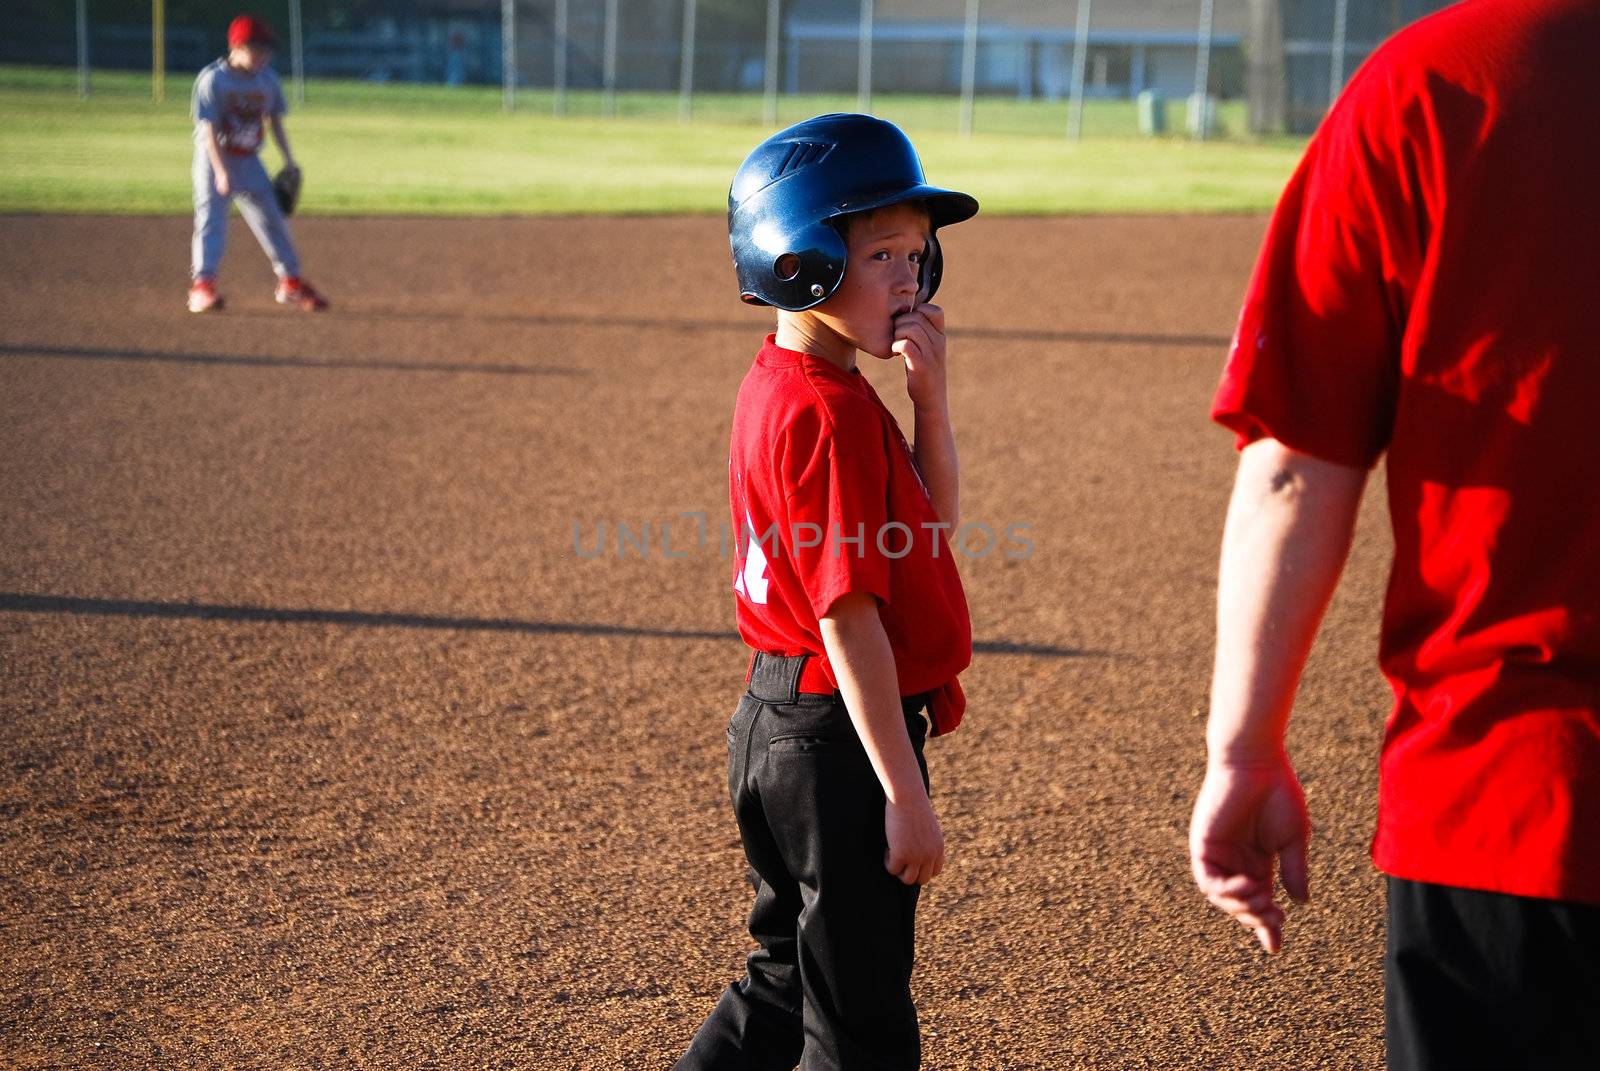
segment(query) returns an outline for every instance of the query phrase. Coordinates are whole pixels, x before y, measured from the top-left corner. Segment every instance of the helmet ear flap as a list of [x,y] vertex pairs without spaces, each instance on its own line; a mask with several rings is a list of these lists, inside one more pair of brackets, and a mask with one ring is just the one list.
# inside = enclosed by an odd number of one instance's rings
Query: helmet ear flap
[[942,278],[943,260],[941,247],[936,234],[930,234],[919,274],[919,287],[917,299],[919,304],[930,301],[938,289]]
[[834,227],[826,223],[816,223],[789,233],[771,223],[758,224],[746,231],[736,223],[732,229],[734,258],[742,298],[746,303],[772,306],[789,311],[803,311],[819,304],[831,296],[843,279],[847,252],[844,240]]

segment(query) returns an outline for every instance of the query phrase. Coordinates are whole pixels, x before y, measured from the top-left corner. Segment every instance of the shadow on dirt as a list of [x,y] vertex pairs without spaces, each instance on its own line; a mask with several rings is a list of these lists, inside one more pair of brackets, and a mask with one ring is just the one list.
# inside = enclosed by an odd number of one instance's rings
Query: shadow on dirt
[[[634,332],[678,331],[691,333],[760,332],[769,328],[764,320],[697,320],[666,317],[627,317],[607,315],[496,312],[453,309],[373,308],[339,310],[340,319],[432,322],[448,320],[542,327],[613,328]],[[950,330],[951,337],[1025,342],[1225,348],[1231,344],[1230,337],[1213,335],[1071,331],[963,325]],[[272,316],[272,312],[236,314]]]
[[564,367],[474,362],[436,362],[432,361],[319,359],[273,356],[244,356],[233,354],[184,353],[139,350],[122,350],[16,345],[0,345],[0,356],[82,360],[140,362],[331,370],[465,373],[522,376],[583,376],[589,374],[584,370]]
[[[686,640],[739,641],[739,634],[730,631],[650,628],[638,626],[576,622],[550,622],[519,619],[330,609],[266,607],[188,602],[163,602],[0,592],[0,612],[207,620],[286,624],[333,624],[369,628],[400,628],[508,633],[625,636]],[[1107,652],[1046,645],[1000,641],[974,642],[974,653],[1020,655],[1051,658],[1108,657]]]

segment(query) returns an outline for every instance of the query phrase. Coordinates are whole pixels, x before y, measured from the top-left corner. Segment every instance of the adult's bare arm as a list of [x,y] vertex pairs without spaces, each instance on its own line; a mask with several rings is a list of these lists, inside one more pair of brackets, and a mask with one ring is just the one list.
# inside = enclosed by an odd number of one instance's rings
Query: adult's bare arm
[[1264,950],[1275,953],[1281,946],[1284,914],[1275,897],[1274,870],[1280,870],[1283,887],[1296,901],[1309,899],[1307,856],[1310,828],[1303,793],[1286,751],[1285,739],[1296,687],[1319,625],[1347,558],[1367,472],[1295,452],[1274,439],[1263,439],[1243,449],[1223,537],[1217,608],[1217,642],[1207,734],[1207,768],[1190,823],[1190,857],[1195,882],[1207,899],[1255,933]]

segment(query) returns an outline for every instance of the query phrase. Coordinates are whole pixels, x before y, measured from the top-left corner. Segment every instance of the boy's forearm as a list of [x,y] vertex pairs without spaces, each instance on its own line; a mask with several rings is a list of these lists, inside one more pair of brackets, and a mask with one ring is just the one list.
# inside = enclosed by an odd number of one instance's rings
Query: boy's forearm
[[1274,440],[1261,440],[1243,450],[1225,528],[1218,586],[1217,645],[1206,737],[1211,762],[1242,764],[1276,760],[1282,753],[1293,698],[1319,624],[1348,554],[1367,472],[1295,453]]
[[216,134],[214,126],[208,121],[201,121],[201,127],[203,134],[202,138],[205,150],[212,166],[215,171],[222,171],[225,167],[220,146]]
[[949,525],[952,533],[960,526],[959,488],[959,462],[948,405],[916,407],[914,418],[914,451],[918,466],[940,520]]
[[871,595],[851,595],[841,599],[820,623],[825,648],[853,724],[890,803],[900,804],[927,797],[920,769],[905,726],[893,653],[875,601]]

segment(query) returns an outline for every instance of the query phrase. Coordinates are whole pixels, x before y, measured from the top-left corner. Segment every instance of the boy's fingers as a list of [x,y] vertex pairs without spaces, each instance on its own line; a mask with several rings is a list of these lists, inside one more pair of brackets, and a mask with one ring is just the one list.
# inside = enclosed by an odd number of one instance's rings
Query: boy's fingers
[[896,318],[894,325],[897,337],[907,337],[916,332],[920,332],[926,342],[931,345],[934,338],[943,334],[932,321],[917,309]]
[[922,859],[908,858],[903,860],[890,853],[886,853],[885,869],[905,885],[918,885],[927,883],[937,876],[940,868],[938,859]]
[[910,361],[926,360],[937,352],[925,330],[913,324],[909,329],[902,324],[897,330],[897,343],[905,344],[909,348],[909,352],[901,351]]
[[908,884],[915,883],[917,868],[914,862],[897,856],[891,851],[886,856],[885,867],[888,872],[903,883]]
[[915,312],[921,313],[927,317],[933,329],[940,333],[944,333],[945,321],[945,313],[942,307],[925,302],[916,307]]

